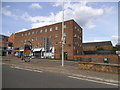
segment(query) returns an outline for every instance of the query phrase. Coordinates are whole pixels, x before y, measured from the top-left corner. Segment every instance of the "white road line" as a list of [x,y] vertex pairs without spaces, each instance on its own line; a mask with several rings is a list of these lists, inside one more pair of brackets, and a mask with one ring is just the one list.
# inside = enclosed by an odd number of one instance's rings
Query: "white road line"
[[44,71],[33,70],[35,72],[42,72]]
[[73,76],[85,78],[94,79],[96,80],[109,82],[112,81],[110,82],[118,83],[118,81],[110,80],[105,80],[101,78],[88,76],[76,74],[71,75]]
[[105,82],[97,81],[88,79],[76,77],[72,76],[69,76],[67,77],[72,78],[76,79],[89,81],[99,83],[111,85],[118,86],[118,84],[114,84]]
[[34,70],[28,69],[19,67],[15,67],[11,66],[11,68],[15,68],[24,70],[36,72],[42,72],[44,71]]

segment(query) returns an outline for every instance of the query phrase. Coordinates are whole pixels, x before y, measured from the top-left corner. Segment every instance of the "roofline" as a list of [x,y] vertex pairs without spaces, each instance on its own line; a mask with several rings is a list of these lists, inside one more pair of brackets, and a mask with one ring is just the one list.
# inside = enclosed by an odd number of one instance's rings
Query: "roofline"
[[83,31],[83,29],[76,21],[72,19],[74,23],[75,22]]
[[93,43],[100,43],[105,42],[109,42],[113,43],[110,41],[101,41],[97,42],[86,42],[82,44]]
[[[21,33],[26,32],[31,30],[38,29],[40,28],[49,26],[62,23],[62,22],[58,22],[53,24],[52,24],[39,27],[31,29],[26,30],[26,31],[17,32],[14,34],[18,33]],[[69,19],[71,20],[65,20],[64,22],[73,21],[74,22],[79,26],[81,26],[77,24],[74,19]]]
[[8,37],[9,39],[9,36],[4,35],[0,34],[2,36]]
[[[114,46],[113,45],[111,41],[100,41],[102,42],[91,42],[87,43],[89,42],[85,43],[82,43],[83,46],[91,46],[91,43],[93,47],[96,43],[98,44],[103,43],[110,43],[108,44]],[[106,44],[106,45],[107,45],[107,44]]]

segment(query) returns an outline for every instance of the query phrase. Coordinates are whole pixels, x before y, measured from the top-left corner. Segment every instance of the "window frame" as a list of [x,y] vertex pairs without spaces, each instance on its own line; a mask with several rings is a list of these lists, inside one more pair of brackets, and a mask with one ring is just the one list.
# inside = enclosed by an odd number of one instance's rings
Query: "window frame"
[[55,28],[56,32],[58,30],[58,26],[56,26]]
[[44,31],[41,29],[40,32],[41,33]]

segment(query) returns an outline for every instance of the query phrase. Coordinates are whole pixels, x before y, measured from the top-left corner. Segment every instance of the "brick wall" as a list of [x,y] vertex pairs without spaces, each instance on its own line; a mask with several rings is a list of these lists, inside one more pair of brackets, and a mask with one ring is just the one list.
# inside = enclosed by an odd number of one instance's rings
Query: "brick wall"
[[16,34],[12,34],[8,39],[8,42],[14,43],[14,35]]
[[86,51],[96,51],[98,47],[99,48],[103,48],[105,50],[112,50],[113,49],[112,45],[104,45],[100,46],[83,46],[83,50]]
[[119,58],[118,60],[118,55],[78,55],[74,56],[74,59],[81,58],[82,58],[82,62],[89,62],[89,58],[93,59],[92,60],[92,62],[103,63],[104,63],[104,58],[108,58],[109,63],[114,64],[119,64],[120,62]]

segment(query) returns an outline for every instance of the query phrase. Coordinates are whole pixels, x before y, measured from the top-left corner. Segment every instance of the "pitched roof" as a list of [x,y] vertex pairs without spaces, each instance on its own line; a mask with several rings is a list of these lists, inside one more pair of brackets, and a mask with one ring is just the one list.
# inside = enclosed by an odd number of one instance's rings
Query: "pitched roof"
[[4,35],[0,34],[0,37],[5,37],[9,38],[9,36]]
[[83,43],[83,46],[97,46],[108,45],[112,45],[111,41],[104,41],[100,42],[93,42]]

